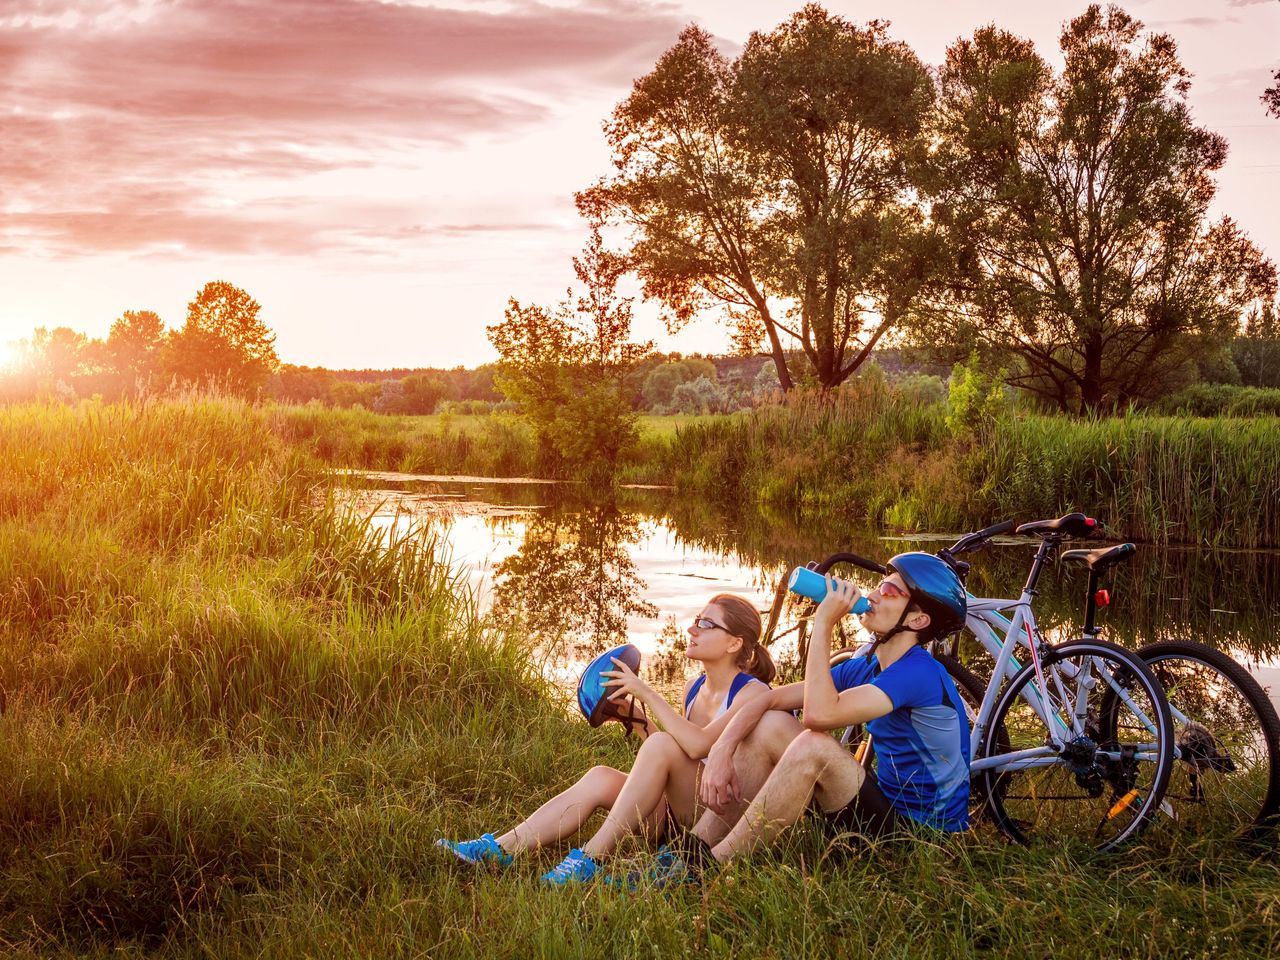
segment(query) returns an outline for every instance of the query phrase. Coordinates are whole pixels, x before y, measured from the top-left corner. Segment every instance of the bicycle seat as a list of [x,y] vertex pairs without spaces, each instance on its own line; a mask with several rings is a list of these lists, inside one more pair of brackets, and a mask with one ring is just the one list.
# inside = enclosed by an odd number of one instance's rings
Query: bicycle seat
[[1097,532],[1097,520],[1078,512],[1073,512],[1056,519],[1035,521],[1018,526],[1015,532],[1019,534],[1042,535],[1057,534],[1069,537],[1086,538]]
[[1117,563],[1127,560],[1135,553],[1136,549],[1133,543],[1124,543],[1092,550],[1082,549],[1072,550],[1063,552],[1060,556],[1060,561],[1084,564],[1090,571],[1097,572]]

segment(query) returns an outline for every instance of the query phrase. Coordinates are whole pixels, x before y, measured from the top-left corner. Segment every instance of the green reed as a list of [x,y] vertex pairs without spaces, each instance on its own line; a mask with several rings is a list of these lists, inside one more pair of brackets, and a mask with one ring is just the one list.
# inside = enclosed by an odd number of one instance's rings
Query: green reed
[[418,417],[381,415],[361,409],[345,409],[310,405],[269,407],[273,429],[286,443],[306,449],[325,462],[342,467],[443,474],[462,473],[491,476],[518,476],[538,473],[540,466],[531,433],[520,419],[511,415],[461,416],[446,414]]
[[945,403],[920,404],[875,380],[849,384],[831,397],[798,394],[782,404],[684,427],[665,448],[649,447],[651,477],[668,476],[681,488],[734,508],[748,504],[795,509],[817,521],[833,515],[905,530],[970,529],[1006,518],[1036,519],[1078,509],[1099,515],[1115,535],[1143,541],[1247,547],[1280,547],[1280,419],[1163,417],[1140,414],[1089,420],[1014,412],[980,425],[975,434],[957,435],[947,429]]

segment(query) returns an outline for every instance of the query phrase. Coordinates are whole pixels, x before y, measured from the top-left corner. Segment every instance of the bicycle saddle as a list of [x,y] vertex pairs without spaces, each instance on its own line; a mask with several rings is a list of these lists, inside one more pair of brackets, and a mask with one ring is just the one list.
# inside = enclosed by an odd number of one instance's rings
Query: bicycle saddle
[[1086,566],[1091,571],[1097,572],[1117,563],[1127,560],[1135,553],[1136,547],[1131,543],[1123,543],[1109,547],[1105,547],[1093,550],[1081,549],[1066,551],[1060,555],[1060,561],[1080,563]]
[[1035,521],[1018,526],[1015,532],[1019,534],[1044,535],[1057,534],[1069,537],[1086,538],[1097,532],[1097,520],[1078,512],[1073,512],[1056,519]]

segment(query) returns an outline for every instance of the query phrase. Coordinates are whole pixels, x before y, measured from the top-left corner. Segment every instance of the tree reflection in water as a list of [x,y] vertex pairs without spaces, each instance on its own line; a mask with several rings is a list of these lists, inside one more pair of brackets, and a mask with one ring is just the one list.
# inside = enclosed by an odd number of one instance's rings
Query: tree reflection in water
[[641,540],[641,516],[620,511],[613,500],[576,504],[572,513],[554,509],[530,518],[520,550],[500,563],[495,571],[494,615],[525,630],[533,643],[553,657],[590,657],[627,639],[627,616],[656,617],[658,608],[641,597],[646,584],[639,575],[632,548]]

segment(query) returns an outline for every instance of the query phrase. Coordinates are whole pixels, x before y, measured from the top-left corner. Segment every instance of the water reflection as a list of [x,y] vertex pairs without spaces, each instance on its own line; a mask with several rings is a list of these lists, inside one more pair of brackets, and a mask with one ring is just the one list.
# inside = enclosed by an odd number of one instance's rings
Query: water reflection
[[[579,659],[626,638],[642,646],[650,668],[683,669],[683,628],[711,594],[725,590],[747,594],[764,613],[781,663],[794,662],[805,635],[798,621],[804,609],[777,588],[791,566],[845,549],[882,560],[908,549],[937,550],[940,538],[901,539],[858,526],[835,514],[824,525],[798,523],[793,516],[745,511],[732,515],[670,490],[618,489],[602,499],[576,485],[506,485],[477,480],[416,482],[405,478],[394,484],[369,480],[362,500],[385,498],[384,513],[407,507],[416,519],[437,522],[476,582],[489,590],[495,616],[519,619],[537,645]],[[1116,568],[1106,584],[1114,600],[1102,613],[1107,637],[1130,647],[1167,638],[1192,638],[1228,650],[1274,690],[1280,690],[1280,637],[1275,628],[1280,611],[1280,556],[1276,553],[1140,546],[1133,560]],[[1064,639],[1080,623],[1088,577],[1081,567],[1048,568],[1040,581],[1035,615],[1048,636]],[[1014,540],[972,557],[971,591],[980,596],[1016,596],[1024,583],[1037,544]]]
[[646,586],[633,555],[641,539],[640,516],[621,512],[612,500],[582,505],[576,512],[557,511],[536,516],[528,522],[519,549],[495,567],[494,615],[501,620],[529,631],[540,643],[587,658],[626,639],[629,617],[656,618],[659,609],[641,595]]

